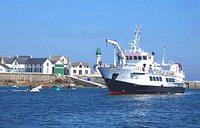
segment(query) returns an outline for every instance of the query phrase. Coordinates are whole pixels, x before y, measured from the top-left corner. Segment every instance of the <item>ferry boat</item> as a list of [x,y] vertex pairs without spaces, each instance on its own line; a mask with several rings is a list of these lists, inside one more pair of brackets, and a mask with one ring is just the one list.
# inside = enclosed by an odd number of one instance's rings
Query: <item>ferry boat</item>
[[175,93],[185,93],[184,79],[185,77],[182,66],[180,63],[175,62],[165,63],[165,55],[166,47],[164,47],[164,51],[162,61],[161,63],[156,63],[154,60],[154,52],[146,52],[139,47],[139,45],[141,38],[141,29],[138,25],[135,30],[134,39],[130,45],[130,49],[122,50],[119,44],[116,40],[112,40],[106,39],[106,43],[112,44],[114,47],[114,60],[113,64],[100,64],[99,70],[109,90],[109,94],[152,94]]

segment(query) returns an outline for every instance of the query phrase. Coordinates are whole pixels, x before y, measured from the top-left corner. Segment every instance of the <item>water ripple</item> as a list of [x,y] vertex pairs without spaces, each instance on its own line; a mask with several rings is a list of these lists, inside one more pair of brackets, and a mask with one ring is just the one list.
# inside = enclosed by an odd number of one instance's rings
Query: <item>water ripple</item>
[[108,128],[149,128],[153,127],[158,128],[165,128],[167,127],[172,128],[176,127],[193,128],[200,126],[199,120],[200,114],[200,90],[187,90],[185,94],[179,95],[107,95],[107,89],[91,88],[79,88],[75,90],[62,89],[61,91],[56,91],[55,88],[45,88],[39,93],[31,93],[19,90],[26,90],[25,86],[13,91],[13,88],[5,87],[0,87],[0,127],[13,128],[11,127],[19,128],[23,127],[30,128],[41,127],[56,128],[64,128],[62,127],[72,128],[77,127],[86,128],[91,127]]

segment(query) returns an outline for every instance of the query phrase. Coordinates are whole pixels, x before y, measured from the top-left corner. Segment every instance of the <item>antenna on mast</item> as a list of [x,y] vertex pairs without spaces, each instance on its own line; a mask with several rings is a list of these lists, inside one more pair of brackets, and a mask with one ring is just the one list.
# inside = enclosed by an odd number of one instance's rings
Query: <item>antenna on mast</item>
[[164,49],[162,61],[162,65],[165,65],[165,58],[166,48],[166,44],[164,44]]

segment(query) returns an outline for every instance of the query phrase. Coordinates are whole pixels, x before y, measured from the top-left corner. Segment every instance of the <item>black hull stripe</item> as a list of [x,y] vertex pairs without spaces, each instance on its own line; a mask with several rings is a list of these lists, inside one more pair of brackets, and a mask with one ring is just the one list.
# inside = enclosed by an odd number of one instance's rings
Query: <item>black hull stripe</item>
[[185,92],[185,88],[183,87],[170,87],[154,86],[148,86],[140,85],[129,83],[113,80],[107,79],[105,79],[106,84],[108,87],[110,94],[155,94],[160,93],[158,94],[171,93],[183,93]]

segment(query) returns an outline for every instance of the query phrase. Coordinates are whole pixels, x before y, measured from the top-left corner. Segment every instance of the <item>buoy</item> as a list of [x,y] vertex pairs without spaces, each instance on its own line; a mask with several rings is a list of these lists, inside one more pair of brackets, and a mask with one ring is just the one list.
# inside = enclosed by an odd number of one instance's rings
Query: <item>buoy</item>
[[56,91],[59,91],[60,90],[60,86],[57,85],[56,87]]

